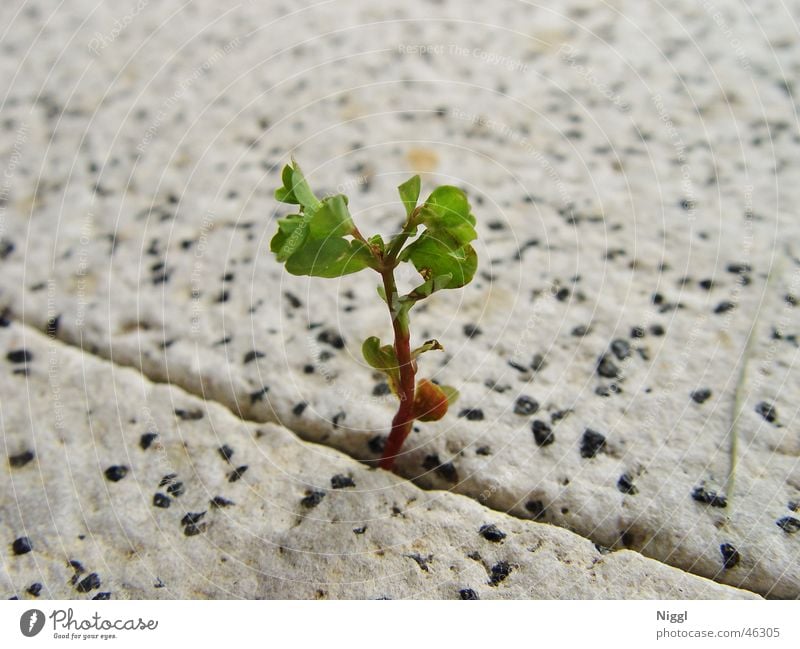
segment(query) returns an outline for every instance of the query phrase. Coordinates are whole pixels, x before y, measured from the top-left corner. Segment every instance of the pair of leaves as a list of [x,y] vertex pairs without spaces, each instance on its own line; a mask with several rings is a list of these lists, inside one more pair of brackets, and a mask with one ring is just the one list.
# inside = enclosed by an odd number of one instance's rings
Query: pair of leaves
[[[386,374],[393,394],[399,394],[400,372],[400,365],[393,345],[382,345],[379,337],[371,336],[366,339],[362,345],[362,354],[366,362],[372,367]],[[412,362],[416,369],[416,359],[427,351],[440,350],[444,349],[438,341],[433,339],[416,348],[411,352]]]
[[332,278],[360,271],[372,265],[374,258],[369,246],[355,239],[344,239],[356,230],[348,209],[347,198],[343,195],[337,195],[318,200],[309,186],[298,166],[293,161],[293,165],[286,165],[282,172],[283,187],[276,189],[275,197],[282,202],[300,205],[300,213],[290,215],[278,221],[278,231],[271,240],[270,247],[279,262],[285,263],[287,271],[296,275],[308,275]]
[[443,288],[460,288],[471,281],[477,269],[477,256],[470,242],[477,238],[475,220],[465,193],[457,187],[444,185],[434,190],[424,204],[417,208],[420,186],[419,177],[416,176],[397,188],[413,225],[425,225],[425,231],[401,253],[400,260],[412,262],[426,281],[411,292],[414,299],[421,299]]

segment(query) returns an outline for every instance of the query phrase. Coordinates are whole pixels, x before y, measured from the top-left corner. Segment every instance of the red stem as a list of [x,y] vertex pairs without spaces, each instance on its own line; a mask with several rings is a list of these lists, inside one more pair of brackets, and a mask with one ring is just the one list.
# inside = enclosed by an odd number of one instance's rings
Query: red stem
[[390,471],[404,442],[411,430],[414,419],[413,410],[415,391],[415,370],[411,353],[407,314],[401,311],[395,303],[397,295],[392,266],[382,272],[384,288],[392,320],[395,352],[398,360],[400,377],[399,396],[400,403],[397,412],[393,418],[391,431],[386,443],[380,463],[380,467]]

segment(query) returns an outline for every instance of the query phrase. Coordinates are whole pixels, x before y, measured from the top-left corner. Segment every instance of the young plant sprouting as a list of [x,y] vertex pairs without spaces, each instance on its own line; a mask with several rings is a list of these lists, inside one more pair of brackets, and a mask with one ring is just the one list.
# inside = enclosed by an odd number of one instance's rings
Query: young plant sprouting
[[[415,420],[434,421],[441,419],[459,394],[454,388],[437,384],[427,379],[417,379],[417,360],[425,352],[444,349],[438,341],[430,340],[412,350],[409,313],[413,306],[440,290],[461,288],[471,281],[477,268],[477,256],[470,242],[476,239],[475,220],[465,193],[456,187],[445,185],[437,187],[423,204],[419,204],[421,185],[420,177],[415,175],[397,188],[406,213],[402,229],[386,243],[379,234],[366,239],[355,225],[348,209],[348,198],[340,194],[319,199],[314,195],[295,160],[282,171],[283,186],[276,190],[275,197],[282,202],[298,206],[297,212],[279,220],[277,232],[271,240],[270,249],[291,274],[335,278],[370,268],[382,277],[377,293],[387,305],[394,333],[394,344],[384,344],[374,335],[363,342],[362,354],[369,365],[385,374],[392,393],[400,400],[379,466],[390,470]],[[394,270],[402,263],[412,263],[421,278],[421,283],[407,294],[399,295]]]

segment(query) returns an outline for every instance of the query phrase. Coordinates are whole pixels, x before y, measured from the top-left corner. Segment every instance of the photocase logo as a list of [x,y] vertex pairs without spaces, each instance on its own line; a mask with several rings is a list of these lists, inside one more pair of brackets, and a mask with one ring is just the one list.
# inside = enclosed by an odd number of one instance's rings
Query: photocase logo
[[20,629],[23,635],[27,637],[31,637],[35,636],[43,629],[45,621],[45,616],[42,611],[35,609],[29,609],[23,613],[20,619]]

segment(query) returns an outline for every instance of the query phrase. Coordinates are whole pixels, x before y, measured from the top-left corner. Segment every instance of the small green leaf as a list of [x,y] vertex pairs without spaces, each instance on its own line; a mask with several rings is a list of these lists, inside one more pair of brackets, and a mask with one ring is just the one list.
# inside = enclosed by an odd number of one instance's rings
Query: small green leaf
[[360,241],[348,241],[342,238],[329,238],[327,239],[308,239],[286,262],[286,268],[289,273],[296,275],[306,275],[330,278],[338,277],[360,271],[370,266],[373,262],[373,257],[369,248]]
[[433,339],[426,342],[412,351],[412,357],[415,358],[428,351],[436,350],[443,351],[444,348],[437,340]]
[[379,338],[373,336],[366,339],[362,345],[362,354],[366,362],[372,367],[385,373],[387,376],[390,388],[394,394],[398,394],[398,387],[400,378],[399,373],[399,363],[397,359],[395,350],[392,345],[382,345]]
[[471,209],[465,193],[457,187],[451,186],[441,186],[433,191],[423,206],[420,214],[422,223],[426,225],[427,229],[436,234],[438,238],[452,241],[451,247],[459,247],[467,244],[478,237],[474,227],[476,218],[471,214]]
[[436,291],[444,289],[448,287],[452,279],[453,275],[449,273],[447,274],[438,276],[430,277],[422,284],[414,288],[411,292],[408,297],[413,300],[417,301],[428,297]]
[[294,196],[297,200],[304,208],[307,212],[314,212],[322,205],[313,193],[297,163],[293,159],[293,167],[291,177],[291,188]]
[[300,204],[292,189],[293,185],[292,177],[293,169],[288,163],[282,170],[282,180],[283,186],[275,190],[274,194],[276,199],[281,202],[292,204]]
[[405,206],[407,216],[410,216],[416,207],[421,189],[421,181],[419,175],[415,175],[398,187],[398,191],[400,195],[401,199]]
[[403,251],[402,260],[410,260],[418,271],[427,280],[433,277],[439,277],[450,274],[452,279],[447,283],[446,288],[451,289],[462,287],[471,281],[477,269],[477,256],[473,248],[468,245],[458,248],[452,248],[452,241],[440,239],[430,231],[426,231]]
[[342,195],[337,195],[324,199],[319,208],[313,214],[309,221],[310,237],[316,239],[331,237],[340,237],[351,234],[354,230],[354,225],[347,206],[346,196]]
[[459,391],[451,386],[443,385],[438,385],[439,389],[444,393],[447,399],[449,407],[451,406],[456,402],[459,397]]
[[290,215],[278,221],[278,231],[273,237],[270,243],[270,248],[272,252],[276,254],[276,259],[280,262],[284,262],[301,247],[307,238],[309,229],[305,218],[300,215]]

